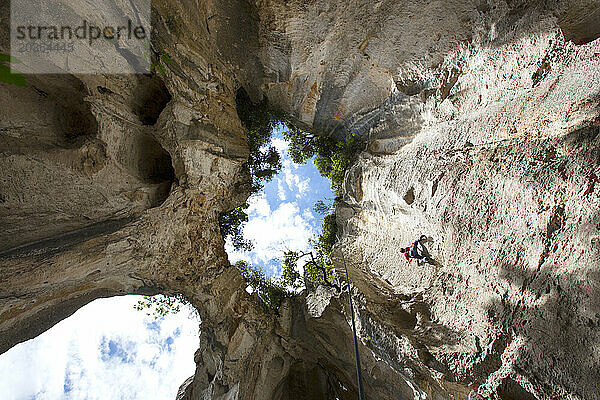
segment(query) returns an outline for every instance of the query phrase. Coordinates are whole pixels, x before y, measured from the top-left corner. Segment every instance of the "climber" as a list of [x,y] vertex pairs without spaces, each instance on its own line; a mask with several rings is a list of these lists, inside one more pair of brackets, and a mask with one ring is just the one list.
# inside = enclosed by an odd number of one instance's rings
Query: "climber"
[[409,265],[413,258],[419,261],[423,261],[423,260],[427,261],[428,257],[423,251],[419,251],[418,244],[421,243],[421,244],[427,240],[427,236],[422,235],[418,240],[414,241],[412,245],[408,247],[400,249],[409,263]]

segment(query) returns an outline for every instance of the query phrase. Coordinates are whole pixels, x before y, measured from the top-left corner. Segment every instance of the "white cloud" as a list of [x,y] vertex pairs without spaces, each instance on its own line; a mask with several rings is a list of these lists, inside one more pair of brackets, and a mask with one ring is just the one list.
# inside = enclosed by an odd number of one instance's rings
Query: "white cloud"
[[285,140],[278,138],[273,138],[271,141],[271,145],[274,147],[281,153],[285,151],[287,151],[288,147],[289,147],[287,142]]
[[249,253],[236,251],[229,242],[226,247],[231,263],[243,259],[248,260],[254,264],[265,265],[271,260],[281,258],[283,252],[288,249],[299,250],[305,250],[309,239],[314,234],[314,230],[309,221],[313,214],[301,213],[296,202],[283,202],[272,212],[264,194],[260,195],[251,197],[248,210],[249,221],[244,228],[244,237],[252,241],[254,245],[253,251]]
[[311,221],[315,218],[313,214],[309,209],[305,209],[302,213],[303,218],[307,220],[307,221]]
[[157,321],[143,313],[132,308],[140,296],[124,296],[97,300],[79,310],[71,317],[61,322],[38,337],[16,346],[0,356],[0,391],[4,400],[37,399],[143,399],[174,398],[180,384],[194,373],[193,355],[198,346],[198,320],[191,320],[186,310]]
[[285,190],[282,179],[278,178],[277,179],[278,195],[278,199],[281,201],[285,201],[286,199]]
[[302,180],[301,180],[296,183],[298,188],[298,192],[299,192],[296,197],[299,198],[304,195],[305,195],[309,188],[310,180],[311,179],[307,177],[306,179]]
[[310,183],[310,178],[307,177],[303,179],[299,174],[295,174],[292,170],[294,165],[297,169],[297,165],[286,159],[283,163],[282,171],[284,175],[285,181],[290,191],[297,193],[296,198],[303,197],[308,191]]
[[271,209],[269,204],[263,192],[261,194],[253,196],[248,200],[249,207],[247,211],[250,218],[254,216],[265,217],[269,216],[271,213]]

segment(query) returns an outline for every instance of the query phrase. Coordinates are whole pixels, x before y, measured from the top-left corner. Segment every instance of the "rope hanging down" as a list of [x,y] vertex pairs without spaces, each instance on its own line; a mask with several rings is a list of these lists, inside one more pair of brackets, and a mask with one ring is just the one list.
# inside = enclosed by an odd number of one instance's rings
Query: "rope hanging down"
[[362,384],[362,379],[360,363],[360,359],[358,349],[357,337],[356,332],[354,312],[352,299],[350,289],[349,276],[345,260],[342,250],[340,246],[340,251],[342,258],[345,270],[347,284],[348,290],[349,300],[351,315],[353,335],[354,349],[355,353],[356,367],[358,386],[359,400],[364,400],[364,396]]

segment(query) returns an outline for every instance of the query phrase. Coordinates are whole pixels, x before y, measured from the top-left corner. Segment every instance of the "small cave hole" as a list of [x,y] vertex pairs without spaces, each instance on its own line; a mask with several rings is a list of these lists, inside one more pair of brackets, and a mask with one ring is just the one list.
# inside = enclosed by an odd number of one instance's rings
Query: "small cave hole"
[[136,148],[138,149],[137,160],[137,169],[140,178],[152,184],[158,184],[152,205],[157,206],[161,204],[165,201],[169,194],[172,184],[175,180],[175,173],[170,155],[159,143],[156,139],[148,135],[143,135],[138,140]]
[[440,179],[438,178],[433,182],[431,192],[431,197],[434,197],[436,192],[437,192],[438,187]]
[[155,125],[161,113],[171,99],[171,96],[163,81],[155,75],[149,76],[144,76],[141,78],[135,94],[136,101],[133,106],[133,111],[143,125],[150,126]]
[[415,199],[414,189],[412,186],[406,193],[403,198],[404,200],[408,205],[412,205]]
[[[91,110],[90,104],[83,99],[87,94],[87,90],[80,81],[75,78],[69,76],[64,78],[65,81],[61,83],[60,87],[50,85],[41,96],[56,105],[53,114],[54,123],[58,129],[57,144],[64,147],[71,148],[76,148],[82,145],[85,140],[91,138],[96,137],[98,132],[98,123]],[[36,91],[41,92],[41,90],[36,88]]]
[[155,183],[166,181],[173,182],[175,175],[170,154],[160,146],[160,145],[153,137],[145,136],[142,140],[142,151],[140,163],[141,173],[144,176],[149,180]]
[[98,130],[98,125],[87,104],[74,107],[72,106],[64,108],[61,118],[67,144],[74,145],[79,145],[82,139],[88,137],[95,137]]
[[518,383],[512,379],[506,377],[497,389],[498,395],[501,400],[534,400],[537,398],[527,391]]
[[97,91],[101,94],[107,95],[110,94],[114,94],[114,92],[108,88],[101,86],[97,86]]
[[28,84],[23,87],[3,87],[3,93],[14,105],[3,111],[15,114],[8,116],[13,122],[13,128],[18,130],[25,128],[32,133],[28,139],[23,138],[22,145],[31,149],[35,147],[46,150],[55,147],[66,149],[76,149],[91,138],[96,138],[98,131],[98,123],[86,98],[90,93],[89,89],[76,77],[66,74],[46,74],[28,76]]

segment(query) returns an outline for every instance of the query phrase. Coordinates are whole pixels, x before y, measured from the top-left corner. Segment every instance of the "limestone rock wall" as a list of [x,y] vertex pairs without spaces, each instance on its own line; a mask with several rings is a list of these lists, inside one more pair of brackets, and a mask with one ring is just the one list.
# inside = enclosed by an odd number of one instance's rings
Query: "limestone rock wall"
[[176,36],[160,35],[166,23],[158,17],[154,24],[160,47],[174,56],[168,74],[116,76],[28,76],[26,88],[2,84],[2,149],[0,160],[2,171],[0,215],[4,227],[1,243],[0,346],[2,351],[19,342],[33,337],[95,298],[130,293],[182,292],[191,297],[205,290],[228,264],[217,224],[218,213],[244,200],[244,180],[239,171],[248,154],[245,135],[235,109],[236,84],[229,67],[221,63],[209,44],[197,41],[185,26],[193,23],[194,16],[166,8],[162,14],[180,14],[179,26],[185,33]]
[[[389,133],[396,129],[385,122],[370,128],[370,133],[385,132],[385,137],[371,141],[346,178],[345,205],[337,214],[346,231],[343,247],[351,256],[354,273],[365,278],[356,281],[366,297],[367,310],[363,314],[363,337],[377,335],[378,339],[366,342],[375,352],[407,356],[404,346],[389,344],[395,324],[382,329],[380,318],[368,310],[369,293],[385,288],[394,296],[410,296],[418,323],[400,336],[411,340],[412,361],[425,366],[450,395],[471,392],[471,397],[530,398],[599,398],[598,358],[594,351],[600,340],[598,321],[598,238],[600,226],[599,195],[594,186],[600,169],[599,114],[600,64],[597,41],[579,46],[569,42],[538,6],[513,19],[507,28],[498,23],[486,42],[470,46],[446,58],[451,86],[447,91],[442,84],[430,98],[425,87],[417,94],[397,85],[399,102],[393,108],[412,108],[423,123],[407,143]],[[425,233],[431,239],[426,245],[435,263],[408,266],[399,250]],[[435,81],[435,73],[423,71],[417,75],[417,82]]]
[[[342,137],[359,136],[365,149],[347,176],[343,200],[338,207],[338,220],[345,236],[337,251],[345,251],[358,291],[362,359],[378,361],[365,368],[367,379],[379,379],[379,367],[391,368],[395,378],[384,379],[391,392],[379,392],[370,380],[368,393],[377,398],[553,398],[597,398],[598,360],[593,351],[598,342],[597,272],[598,196],[595,190],[598,173],[598,105],[600,83],[596,23],[591,21],[599,5],[592,3],[539,2],[359,4],[259,3],[259,55],[264,67],[262,88],[272,101],[314,132]],[[407,265],[398,249],[425,233],[434,264]],[[325,341],[334,351],[319,353],[330,363],[352,351],[331,337],[335,329],[329,329]],[[332,314],[346,311],[342,302],[327,302]],[[355,382],[348,364],[343,375],[346,381]],[[321,331],[314,326],[310,332],[313,342]]]
[[[0,351],[33,337],[95,298],[131,293],[184,293],[199,310],[203,321],[196,373],[181,386],[179,399],[352,399],[357,392],[346,294],[321,288],[285,302],[277,314],[269,311],[245,291],[239,272],[229,266],[217,225],[218,213],[242,203],[248,194],[242,165],[248,154],[244,130],[235,111],[235,92],[242,87],[256,101],[263,96],[309,131],[342,139],[355,136],[364,146],[347,175],[336,215],[343,237],[334,254],[339,271],[342,250],[353,280],[352,295],[357,304],[361,354],[367,396],[374,399],[539,398],[598,399],[600,329],[598,295],[600,226],[598,180],[600,175],[599,124],[600,81],[599,4],[593,0],[404,2],[204,1],[195,3],[159,0],[153,2],[153,35],[157,54],[166,53],[173,60],[164,72],[146,76],[29,76],[26,88],[0,85],[2,99],[0,137],[0,217],[6,229],[0,233]],[[433,264],[407,265],[398,249],[426,233]],[[6,36],[0,36],[2,51],[6,52]]]

